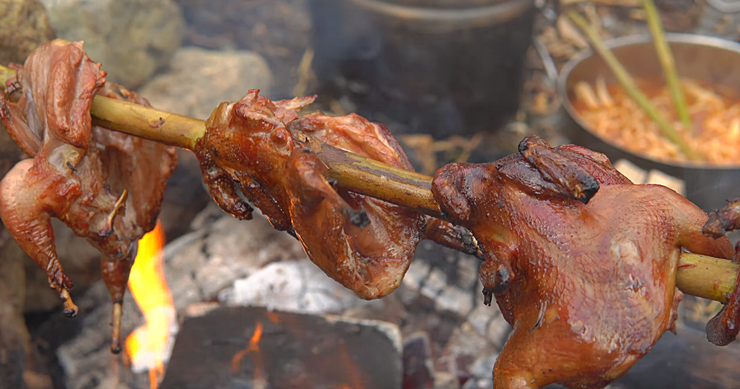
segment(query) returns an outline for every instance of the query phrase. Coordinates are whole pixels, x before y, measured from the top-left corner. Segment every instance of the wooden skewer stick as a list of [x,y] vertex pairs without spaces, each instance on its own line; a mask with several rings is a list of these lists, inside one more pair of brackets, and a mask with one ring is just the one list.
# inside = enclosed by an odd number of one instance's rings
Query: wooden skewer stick
[[[312,148],[327,166],[331,177],[337,180],[338,185],[353,191],[413,209],[419,212],[436,217],[441,216],[440,208],[430,191],[432,178],[421,174],[397,168],[348,152],[340,150],[311,138],[310,143]],[[185,149],[192,150],[198,140],[204,136],[206,129],[204,121],[166,112],[100,96],[95,96],[91,111],[94,123],[110,129]],[[685,293],[725,303],[733,290],[738,267],[729,260],[687,253],[683,253],[680,258],[677,273],[677,287]],[[0,65],[0,73],[4,69]]]
[[686,132],[693,133],[693,124],[688,111],[687,103],[680,84],[679,78],[677,74],[675,61],[670,48],[666,40],[664,31],[657,8],[653,0],[641,0],[642,6],[646,13],[646,18],[652,35],[657,56],[661,64],[671,97],[672,97],[677,114],[683,125]]

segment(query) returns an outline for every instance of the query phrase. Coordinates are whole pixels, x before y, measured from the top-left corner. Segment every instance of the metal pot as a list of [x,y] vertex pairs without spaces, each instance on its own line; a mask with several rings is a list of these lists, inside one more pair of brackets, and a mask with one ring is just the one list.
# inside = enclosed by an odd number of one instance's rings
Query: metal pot
[[532,0],[310,0],[309,5],[313,24],[314,70],[320,83],[320,96],[349,97],[356,107],[357,112],[373,120],[385,122],[389,119],[403,124],[407,132],[431,134],[439,138],[496,129],[497,125],[518,110],[518,99],[523,82],[525,55],[530,42],[535,9]]
[[[617,80],[601,58],[588,49],[570,60],[563,68],[558,78],[557,89],[567,115],[566,134],[572,142],[605,154],[614,162],[623,158],[646,170],[657,170],[685,182],[685,196],[707,212],[723,206],[727,198],[740,196],[740,165],[718,167],[705,163],[674,163],[659,161],[648,156],[634,154],[592,133],[587,124],[579,118],[571,102],[573,85],[582,80],[593,84],[598,76],[604,77],[609,84]],[[690,34],[667,34],[666,37],[675,59],[678,76],[740,90],[740,44],[722,39]],[[613,39],[605,43],[634,78],[663,77],[663,73],[650,35],[637,35]]]

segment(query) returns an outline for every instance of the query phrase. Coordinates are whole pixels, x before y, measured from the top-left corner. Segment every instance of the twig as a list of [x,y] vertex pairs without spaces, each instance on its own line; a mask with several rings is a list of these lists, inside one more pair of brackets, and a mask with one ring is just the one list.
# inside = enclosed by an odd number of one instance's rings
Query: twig
[[584,32],[594,48],[604,60],[610,68],[625,91],[659,127],[664,136],[679,147],[680,151],[690,160],[700,160],[698,154],[686,143],[665,118],[657,110],[650,102],[648,98],[641,92],[632,78],[611,51],[603,42],[598,34],[589,24],[585,19],[576,12],[571,10],[568,13],[569,18]]
[[[309,137],[309,145],[328,167],[330,177],[336,179],[339,186],[359,193],[413,209],[419,212],[436,217],[442,216],[439,206],[436,202],[430,189],[432,178],[422,174],[397,168],[348,152],[338,149]],[[206,129],[204,121],[98,96],[94,99],[92,112],[94,123],[102,124],[111,129],[190,150],[205,133]],[[684,253],[680,257],[677,273],[677,286],[685,293],[725,303],[733,289],[738,267],[730,261],[706,256]],[[0,75],[4,71],[0,65]]]
[[646,19],[652,34],[657,56],[663,69],[665,78],[679,118],[683,124],[687,133],[693,133],[693,125],[688,110],[687,104],[677,75],[675,61],[669,46],[666,41],[665,34],[659,15],[653,0],[642,0],[642,6],[646,13]]

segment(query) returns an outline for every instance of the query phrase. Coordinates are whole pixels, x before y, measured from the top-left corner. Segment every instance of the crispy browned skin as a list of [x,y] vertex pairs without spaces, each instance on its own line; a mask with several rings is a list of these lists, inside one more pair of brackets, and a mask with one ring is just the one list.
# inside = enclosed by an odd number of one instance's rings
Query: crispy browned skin
[[[326,167],[301,141],[301,134],[309,133],[329,143],[396,166],[405,166],[409,163],[385,128],[353,115],[342,118],[333,118],[317,113],[298,119],[298,111],[313,101],[313,96],[273,102],[253,90],[239,102],[221,104],[207,121],[207,131],[194,150],[200,161],[205,181],[217,203],[226,211],[239,218],[251,218],[251,208],[235,194],[239,190],[268,217],[275,229],[285,230],[299,238],[310,259],[328,275],[365,299],[379,298],[396,289],[406,271],[425,224],[425,217],[395,205],[338,189],[325,179]],[[295,138],[291,131],[299,133]]]
[[[381,298],[399,286],[425,228],[427,217],[402,207],[341,189],[326,179],[326,167],[308,147],[307,136],[314,137],[332,146],[398,167],[413,169],[400,146],[384,126],[370,122],[359,116],[331,117],[318,112],[299,117],[298,112],[313,101],[313,96],[273,102],[253,90],[239,102],[221,104],[207,121],[207,131],[194,150],[200,161],[204,179],[215,201],[227,212],[241,219],[251,219],[252,208],[236,194],[241,192],[268,217],[274,228],[291,233],[301,241],[310,259],[332,278],[366,299]],[[474,253],[477,247],[467,231],[438,222],[427,236]]]
[[453,164],[438,170],[433,183],[433,194],[450,218],[473,231],[487,258],[479,273],[488,302],[493,294],[506,319],[513,327],[513,333],[500,354],[494,369],[495,389],[538,388],[557,382],[572,388],[598,388],[621,376],[639,359],[647,353],[664,332],[673,329],[678,301],[683,297],[674,283],[681,246],[697,253],[726,258],[732,258],[733,249],[726,239],[714,240],[701,235],[701,226],[708,219],[704,212],[670,189],[653,185],[633,185],[613,168],[604,156],[576,146],[550,147],[542,140],[532,137],[521,142],[520,153],[491,164]]
[[120,86],[105,86],[105,73],[99,70],[100,66],[87,57],[80,42],[71,43],[56,39],[36,49],[18,71],[21,89],[9,92],[0,99],[0,115],[8,131],[26,153],[33,158],[20,161],[0,183],[0,215],[7,229],[19,244],[48,273],[50,286],[56,290],[65,301],[65,314],[75,316],[77,308],[68,296],[73,284],[65,274],[56,252],[51,217],[60,219],[79,236],[84,237],[102,253],[102,275],[114,301],[112,351],[120,352],[120,312],[129,272],[136,254],[138,240],[155,226],[167,180],[176,167],[176,156],[174,148],[92,126],[90,112],[93,97],[97,94],[141,104],[149,104]]
[[[723,307],[718,314],[709,321],[706,328],[709,341],[718,346],[724,346],[734,341],[740,331],[740,272],[735,283],[735,288],[733,292],[729,297],[727,302]],[[740,229],[740,198],[734,198],[729,200],[726,206],[720,209],[710,213],[709,218],[702,230],[705,236],[717,238],[722,237],[727,232]],[[740,262],[740,241],[736,246],[736,254],[733,260],[736,264]]]

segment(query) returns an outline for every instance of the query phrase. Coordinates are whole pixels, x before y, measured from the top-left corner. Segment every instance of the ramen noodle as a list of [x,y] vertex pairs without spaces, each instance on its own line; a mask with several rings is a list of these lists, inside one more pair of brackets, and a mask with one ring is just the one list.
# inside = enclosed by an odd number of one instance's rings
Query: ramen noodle
[[[687,79],[681,79],[680,83],[686,99],[693,127],[691,134],[686,130],[679,119],[672,99],[666,86],[650,81],[638,81],[638,85],[658,111],[672,123],[674,128],[690,147],[700,155],[703,161],[716,165],[735,165],[740,163],[740,100],[735,96],[735,92],[719,86],[711,86]],[[591,131],[602,139],[633,153],[665,162],[684,162],[688,160],[672,142],[663,135],[659,128],[649,117],[624,91],[618,84],[607,85],[604,79],[600,78],[592,85],[582,81],[576,84],[573,90],[574,95],[573,104],[579,116],[588,126]]]

